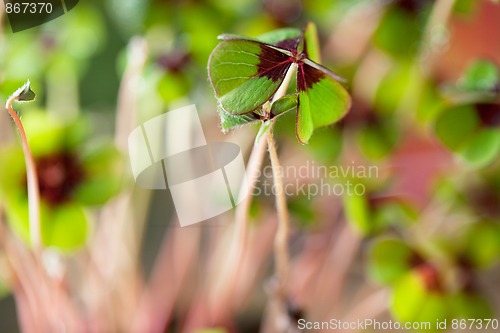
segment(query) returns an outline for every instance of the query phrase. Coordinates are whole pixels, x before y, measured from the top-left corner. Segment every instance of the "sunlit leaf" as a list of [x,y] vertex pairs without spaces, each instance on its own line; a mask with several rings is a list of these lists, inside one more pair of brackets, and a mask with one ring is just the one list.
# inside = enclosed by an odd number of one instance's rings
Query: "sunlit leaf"
[[83,245],[86,241],[88,232],[89,232],[87,219],[81,206],[74,204],[67,204],[52,211],[42,223],[42,235],[44,246],[52,246],[64,251],[71,251]]
[[259,36],[257,39],[258,40],[265,43],[273,44],[277,44],[285,40],[296,39],[300,38],[302,33],[299,29],[291,28],[284,28],[282,29],[278,29],[264,34]]
[[290,57],[262,43],[249,40],[232,39],[223,41],[212,52],[209,62],[209,76],[216,95],[221,106],[228,112],[232,114],[242,114],[250,112],[261,106],[272,97],[281,84],[291,64]]
[[465,144],[460,151],[463,158],[471,165],[475,167],[482,167],[487,165],[499,157],[500,149],[500,130],[486,129],[481,131],[471,138],[470,141]]
[[317,63],[321,63],[321,57],[319,41],[317,28],[315,24],[311,22],[308,22],[305,27],[304,31],[304,35],[305,51],[308,58]]
[[375,44],[383,50],[389,53],[395,57],[407,57],[413,55],[418,48],[418,43],[421,37],[422,30],[421,26],[414,15],[397,7],[393,7],[388,9],[384,15],[373,37]]
[[429,332],[437,331],[435,324],[437,320],[443,320],[449,317],[449,303],[445,294],[428,291],[425,286],[421,276],[415,271],[405,274],[402,279],[398,281],[393,291],[391,308],[391,312],[396,319],[401,322],[430,322],[432,326]]
[[454,150],[458,149],[476,130],[479,122],[479,120],[474,110],[471,106],[460,106],[448,109],[441,114],[438,118],[435,127],[436,132],[438,136],[445,145]]
[[223,110],[222,107],[219,107],[218,110],[221,128],[224,133],[232,129],[248,124],[253,123],[258,121],[259,119],[258,115],[254,113],[250,113],[238,115],[231,114]]
[[[266,102],[270,100],[284,81],[286,75],[291,68],[292,64],[296,64],[298,68],[296,77],[297,81],[298,102],[294,101],[290,96],[276,102],[270,115],[274,116],[294,109],[294,104],[298,105],[296,121],[296,136],[301,143],[307,143],[316,128],[329,125],[341,119],[349,109],[351,104],[350,96],[341,84],[337,83],[343,79],[321,65],[306,57],[309,51],[314,59],[320,59],[315,26],[309,23],[305,31],[305,36],[296,29],[287,29],[275,31],[255,39],[244,38],[238,35],[220,35],[222,42],[215,48],[209,60],[208,68],[210,80],[221,108],[231,114],[236,115],[246,114],[252,112],[259,113],[258,109]],[[303,50],[304,45],[308,50]]]
[[286,95],[274,102],[271,107],[271,115],[274,117],[279,116],[291,111],[295,111],[297,108],[298,104],[298,100],[296,95]]
[[365,196],[357,195],[344,195],[344,205],[345,213],[349,222],[359,232],[364,235],[368,234],[372,230],[372,226],[370,222],[370,213],[368,204]]
[[342,85],[336,81],[330,76],[319,70],[306,64],[300,64],[297,73],[297,87],[299,94],[299,107],[297,115],[296,131],[297,137],[301,143],[307,143],[316,128],[329,125],[341,119],[347,112],[351,105],[351,100],[349,95]]
[[13,94],[17,96],[17,100],[21,102],[26,102],[33,101],[36,97],[35,93],[31,90],[31,84],[29,80]]
[[496,64],[487,60],[480,59],[476,60],[469,65],[463,78],[460,79],[458,84],[459,88],[469,91],[494,91],[496,87],[500,87],[500,73],[498,68]]

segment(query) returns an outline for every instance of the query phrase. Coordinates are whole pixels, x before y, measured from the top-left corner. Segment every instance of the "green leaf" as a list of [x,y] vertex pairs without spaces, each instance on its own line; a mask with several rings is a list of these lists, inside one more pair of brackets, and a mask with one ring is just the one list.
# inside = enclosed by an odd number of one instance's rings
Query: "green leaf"
[[489,164],[496,159],[500,151],[500,130],[494,127],[490,128],[486,127],[480,123],[479,110],[470,105],[461,105],[445,110],[438,118],[435,125],[435,130],[438,137],[445,145],[458,154],[469,164],[474,167],[483,167]]
[[304,35],[305,51],[308,58],[317,63],[321,63],[321,56],[317,29],[316,25],[312,22],[308,22],[305,27],[304,31]]
[[391,312],[396,319],[401,322],[431,322],[431,329],[425,331],[437,331],[435,324],[437,320],[443,320],[449,317],[449,303],[445,294],[427,291],[421,276],[419,276],[418,271],[413,271],[408,273],[401,279],[397,283],[393,291],[391,308]]
[[463,252],[469,261],[479,268],[486,268],[491,266],[500,259],[500,225],[493,222],[480,222],[472,225],[468,231],[466,236],[466,240]]
[[273,96],[281,84],[291,63],[290,57],[262,43],[249,40],[226,40],[218,44],[210,56],[208,67],[210,81],[220,104],[223,109],[232,114],[242,114],[250,112],[261,106]]
[[445,145],[453,150],[456,150],[465,143],[467,139],[471,137],[476,130],[479,124],[479,120],[473,107],[468,105],[464,105],[451,108],[444,111],[438,118],[435,127],[436,134]]
[[451,297],[450,302],[452,306],[453,310],[453,318],[462,319],[484,319],[493,318],[494,314],[488,302],[483,295],[476,294],[469,291],[465,291],[456,294]]
[[238,115],[234,115],[227,112],[223,110],[223,109],[220,105],[218,108],[218,113],[219,115],[221,128],[224,133],[228,131],[237,127],[251,123],[257,122],[260,118],[254,113],[249,113]]
[[351,99],[344,87],[330,76],[311,66],[303,64],[297,72],[297,78],[299,94],[299,106],[296,123],[296,133],[298,140],[302,143],[307,143],[316,128],[329,125],[341,119],[347,112],[351,105]]
[[299,29],[293,28],[284,28],[282,29],[278,29],[261,35],[256,39],[259,41],[270,44],[276,44],[280,42],[289,39],[301,38],[302,33]]
[[478,4],[480,4],[475,0],[457,0],[454,6],[453,11],[458,14],[461,15],[466,15],[470,14],[476,9]]
[[297,108],[298,104],[298,100],[297,95],[286,95],[277,100],[272,104],[271,109],[271,115],[274,117],[279,116],[291,111],[295,111]]
[[87,220],[82,208],[78,205],[74,204],[65,204],[67,205],[57,207],[56,209],[52,210],[42,222],[42,238],[45,246],[51,246],[63,251],[71,251],[83,246],[87,238],[88,230],[88,225]]
[[399,58],[412,56],[417,50],[422,31],[421,27],[422,27],[421,23],[417,21],[416,16],[409,13],[396,7],[393,7],[386,10],[373,36],[373,41],[378,47],[392,55]]
[[158,82],[157,90],[159,95],[167,104],[177,99],[179,99],[185,96],[189,93],[191,87],[190,83],[188,79],[185,75],[178,73],[166,72]]
[[412,61],[398,61],[382,78],[376,90],[374,104],[374,108],[382,115],[393,115],[398,109],[406,95],[410,93],[416,96],[416,100],[419,101],[425,84],[421,71]]
[[255,38],[253,38],[237,34],[223,34],[218,36],[218,39],[223,41],[232,40],[246,40],[260,42],[275,45],[285,40],[301,38],[302,33],[299,29],[293,28],[282,28],[265,33]]
[[14,96],[17,96],[17,100],[21,102],[26,102],[33,101],[36,97],[35,93],[31,90],[30,81],[28,80],[25,84],[14,93]]
[[66,139],[66,134],[67,126],[53,115],[45,112],[38,111],[34,111],[26,114],[23,118],[23,122],[33,155],[36,157],[50,154],[62,150],[67,142]]
[[373,227],[370,221],[370,212],[367,200],[365,196],[351,195],[344,195],[344,205],[345,213],[350,224],[363,235],[369,234]]
[[4,200],[8,200],[8,198],[14,198],[21,194],[25,194],[25,188],[22,180],[26,173],[23,151],[14,147],[9,147],[0,151],[0,165],[3,165],[0,169],[0,199]]
[[377,282],[383,284],[393,284],[405,275],[411,268],[411,261],[414,255],[413,250],[401,240],[390,238],[385,239],[380,239],[373,244],[370,251],[368,267],[369,275]]
[[115,146],[110,143],[96,146],[82,156],[82,164],[85,171],[85,180],[79,184],[74,193],[74,198],[81,203],[85,205],[99,205],[103,204],[114,196],[118,194],[122,187],[124,174],[123,161],[122,155]]
[[483,167],[491,163],[498,158],[500,151],[500,130],[494,129],[484,129],[478,133],[469,141],[464,145],[460,151],[461,156],[473,167]]
[[[88,230],[87,219],[82,208],[78,204],[70,203],[51,208],[42,202],[40,215],[41,221],[41,231],[43,244],[48,247],[53,247],[65,252],[74,250],[84,245],[87,238]],[[27,198],[25,194],[16,198],[10,198],[6,205],[8,220],[16,234],[26,243],[30,244],[30,230],[28,212],[29,208]]]
[[480,60],[476,60],[469,65],[464,76],[459,80],[458,85],[461,89],[474,92],[475,91],[494,91],[500,84],[500,75],[499,70],[496,64],[490,61],[482,59],[478,59]]

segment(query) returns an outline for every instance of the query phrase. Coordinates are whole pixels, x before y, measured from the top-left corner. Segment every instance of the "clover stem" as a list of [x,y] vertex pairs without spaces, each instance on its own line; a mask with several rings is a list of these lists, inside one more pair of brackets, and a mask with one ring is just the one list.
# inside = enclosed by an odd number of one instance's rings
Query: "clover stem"
[[[248,165],[247,166],[247,174],[248,186],[244,187],[247,191],[243,201],[236,209],[236,232],[239,245],[240,244],[244,244],[248,227],[248,218],[253,192],[256,186],[258,179],[259,172],[261,167],[265,152],[265,140],[261,139],[256,141],[252,150]],[[287,72],[282,84],[281,84],[273,98],[271,103],[268,102],[262,107],[270,109],[272,103],[285,95],[287,91],[290,82],[297,68],[297,64],[292,64]],[[272,135],[272,128],[273,124],[272,123],[268,130],[268,134]]]
[[36,250],[41,249],[40,213],[40,198],[38,176],[37,174],[35,161],[29,145],[25,130],[21,120],[12,106],[14,102],[19,100],[19,96],[15,93],[6,101],[6,107],[15,124],[18,129],[21,141],[26,167],[29,213],[30,238],[32,245]]
[[276,275],[279,283],[278,290],[278,294],[283,300],[286,296],[286,293],[289,270],[288,238],[290,226],[289,225],[289,216],[287,206],[286,197],[284,189],[282,168],[279,159],[274,139],[272,125],[267,133],[267,140],[269,153],[273,174],[273,180],[276,198],[276,205],[279,221],[274,243],[275,255]]
[[[282,169],[280,164],[273,134],[273,129],[275,120],[274,118],[268,130],[267,137],[268,148],[273,174],[273,181],[276,191],[276,206],[278,214],[278,228],[275,237],[274,246],[275,254],[276,276],[279,284],[278,289],[278,296],[283,300],[285,299],[289,272],[289,255],[288,251],[289,225],[289,218],[286,197],[284,190]],[[272,103],[286,95],[289,84],[297,69],[297,64],[292,64],[287,73],[283,82],[274,96],[273,95]]]
[[[246,178],[247,184],[241,188],[246,192],[239,194],[245,199],[236,207],[234,236],[226,265],[222,274],[223,278],[219,281],[219,285],[214,288],[217,292],[219,304],[227,304],[228,300],[233,294],[233,287],[228,287],[228,283],[238,280],[238,276],[245,253],[248,235],[248,218],[253,195],[255,189],[257,184],[260,171],[266,150],[266,145],[269,145],[269,140],[264,140],[263,134],[262,137],[256,139],[246,168]],[[286,229],[280,228],[279,237],[276,235],[276,243],[280,245],[277,257],[279,257],[280,267],[279,271],[284,272],[277,275],[287,275],[288,267],[288,252],[287,248],[288,230],[288,222],[286,222]],[[286,94],[288,86],[297,68],[297,64],[292,64],[286,75],[284,80],[278,89],[271,102],[267,102],[263,107],[266,112],[270,113],[272,103]],[[268,135],[272,135],[272,123],[268,130]],[[286,199],[281,207],[285,209],[286,217]],[[216,318],[218,315],[217,310],[214,310]],[[274,147],[274,138],[272,143]],[[274,122],[273,119],[268,121]],[[276,159],[278,154],[275,154]]]

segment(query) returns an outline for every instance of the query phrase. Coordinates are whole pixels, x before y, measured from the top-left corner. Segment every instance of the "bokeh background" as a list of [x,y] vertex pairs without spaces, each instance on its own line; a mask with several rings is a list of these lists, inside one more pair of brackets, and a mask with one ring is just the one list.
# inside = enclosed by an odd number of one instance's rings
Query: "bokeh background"
[[[323,63],[345,78],[353,100],[352,111],[339,123],[317,131],[308,145],[302,146],[295,138],[293,114],[278,120],[275,133],[282,165],[296,167],[313,164],[328,166],[375,166],[379,171],[376,177],[334,177],[327,182],[362,184],[367,192],[360,196],[319,195],[311,198],[300,193],[287,197],[292,223],[290,242],[291,266],[287,321],[377,318],[382,321],[431,321],[458,318],[499,318],[500,240],[500,42],[500,3],[488,0],[402,0],[398,1],[292,0],[82,0],[73,10],[51,22],[13,34],[2,6],[0,10],[0,102],[29,80],[38,100],[15,106],[25,123],[45,186],[44,241],[50,246],[43,255],[42,275],[53,281],[58,295],[52,304],[40,291],[35,308],[52,307],[68,332],[273,332],[275,318],[268,304],[273,272],[273,239],[277,222],[273,196],[255,195],[251,208],[246,255],[235,280],[224,275],[224,263],[231,257],[234,211],[191,228],[179,228],[169,191],[151,191],[134,187],[127,158],[127,136],[136,125],[177,107],[196,103],[208,141],[238,142],[247,158],[259,126],[249,126],[224,134],[220,132],[214,94],[207,77],[207,61],[220,33],[234,33],[253,37],[282,27],[302,28],[310,20],[318,26]],[[25,295],[49,287],[22,279],[24,267],[36,267],[27,244],[27,211],[19,139],[6,111],[0,115],[0,206],[2,217],[0,276],[4,295],[0,303],[0,332],[30,332],[30,302]],[[315,177],[296,179],[285,174],[285,184],[316,183]],[[64,180],[53,185],[53,177]],[[264,188],[265,175],[258,184]]]

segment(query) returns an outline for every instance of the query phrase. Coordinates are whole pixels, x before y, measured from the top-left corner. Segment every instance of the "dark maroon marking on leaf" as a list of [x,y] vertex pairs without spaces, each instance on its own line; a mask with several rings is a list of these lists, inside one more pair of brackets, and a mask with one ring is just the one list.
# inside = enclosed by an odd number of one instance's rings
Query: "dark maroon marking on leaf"
[[486,127],[500,127],[500,105],[491,103],[480,103],[475,105],[476,110],[479,117],[482,125]]
[[354,128],[367,125],[377,127],[383,122],[379,115],[375,112],[371,106],[364,102],[359,99],[354,98],[352,102],[352,106],[350,111],[336,124],[340,128]]
[[305,91],[310,88],[316,83],[317,83],[327,76],[322,72],[310,66],[303,63],[298,63],[298,67],[297,88],[299,92]]
[[280,25],[289,26],[289,23],[293,22],[299,18],[302,12],[302,7],[301,0],[264,0],[263,3],[264,10]]
[[496,218],[500,217],[500,205],[497,204],[500,202],[500,194],[498,194],[495,188],[489,186],[489,184],[484,184],[486,185],[480,187],[469,189],[467,192],[468,196],[467,197],[469,202],[476,213],[480,216],[496,219]]
[[425,264],[425,261],[423,257],[417,253],[415,252],[413,252],[409,258],[408,261],[409,266],[412,268],[417,268]]
[[440,274],[437,268],[433,265],[429,263],[424,263],[416,268],[418,274],[423,281],[427,291],[440,293],[444,292],[444,287],[441,280]]
[[50,51],[54,50],[57,46],[58,42],[54,36],[52,35],[51,35],[46,34],[42,35],[40,39],[39,39],[43,49],[46,51]]
[[394,195],[382,195],[375,193],[367,196],[368,202],[368,207],[373,211],[387,204],[404,202],[400,196]]
[[462,287],[462,291],[469,293],[474,293],[477,289],[477,276],[475,270],[474,265],[468,257],[466,253],[459,256],[457,261],[457,265],[459,269],[458,274],[459,281]]
[[189,63],[190,59],[190,55],[186,52],[182,50],[178,50],[167,54],[160,55],[157,60],[157,64],[164,69],[169,72],[176,73],[176,74],[180,73],[185,66]]
[[300,38],[290,38],[292,39],[287,39],[279,42],[275,44],[278,47],[291,51],[296,51],[298,47],[300,42]]
[[265,45],[260,45],[261,53],[259,56],[260,61],[258,65],[257,64],[258,69],[257,74],[258,77],[266,77],[270,79],[274,82],[278,81],[279,79],[283,79],[293,60],[291,57],[284,54]]
[[398,1],[397,2],[397,6],[402,9],[412,14],[416,14],[424,8],[431,1],[427,0],[400,0]]
[[85,178],[85,173],[77,157],[70,153],[64,152],[39,158],[36,162],[36,167],[39,178],[39,188],[41,198],[47,203],[52,206],[68,202],[71,198],[74,190]]

